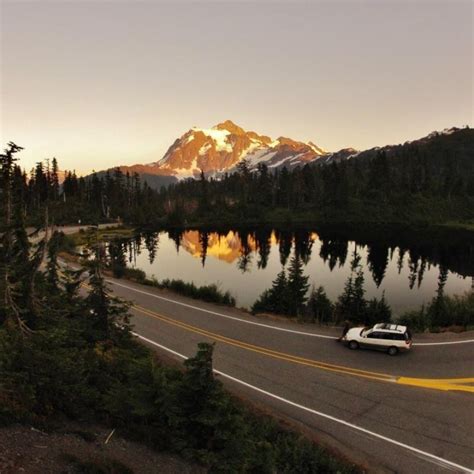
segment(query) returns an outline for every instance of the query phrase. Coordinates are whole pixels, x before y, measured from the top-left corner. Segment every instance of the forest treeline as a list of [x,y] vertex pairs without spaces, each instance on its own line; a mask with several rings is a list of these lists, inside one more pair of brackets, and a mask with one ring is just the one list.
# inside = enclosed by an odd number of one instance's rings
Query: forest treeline
[[366,294],[364,273],[362,268],[360,255],[355,251],[352,256],[349,275],[345,283],[343,291],[334,302],[329,299],[323,286],[310,288],[309,277],[304,275],[304,267],[300,257],[296,255],[292,258],[287,270],[283,268],[272,283],[272,287],[264,291],[252,306],[252,313],[269,313],[278,314],[308,322],[340,325],[345,321],[353,325],[371,326],[377,323],[390,322],[408,325],[412,330],[422,332],[426,330],[437,331],[447,327],[470,328],[474,327],[474,291],[469,291],[465,295],[449,296],[444,293],[448,273],[446,268],[440,267],[436,294],[429,303],[418,309],[405,312],[395,319],[383,292],[381,298],[367,299]]
[[[127,304],[109,294],[102,274],[108,263],[104,243],[95,235],[88,236],[80,269],[74,270],[62,265],[58,257],[64,237],[59,231],[52,232],[50,204],[58,201],[56,196],[46,199],[38,206],[35,218],[44,232],[40,235],[25,228],[28,195],[19,191],[22,178],[15,160],[22,148],[11,142],[5,152],[0,155],[0,425],[19,422],[51,430],[64,420],[107,425],[127,436],[146,443],[159,450],[168,450],[206,466],[210,472],[339,472],[360,472],[357,467],[335,457],[297,433],[285,429],[270,417],[262,415],[231,396],[214,376],[212,366],[213,345],[199,344],[196,356],[186,360],[182,370],[161,364],[152,351],[139,344],[132,335]],[[53,189],[54,179],[48,182],[46,193]]]
[[152,188],[136,174],[123,173],[119,168],[79,178],[74,172],[65,172],[64,181],[60,186],[57,160],[41,162],[28,174],[17,166],[14,171],[15,188],[24,198],[24,213],[28,222],[34,222],[47,202],[56,224],[77,222],[94,223],[120,218],[129,223],[143,226],[200,224],[225,225],[295,222],[315,223],[322,222],[441,223],[452,221],[471,222],[474,218],[474,131],[467,128],[445,135],[434,136],[429,139],[385,149],[369,150],[354,158],[329,164],[310,164],[290,170],[286,168],[274,170],[261,163],[253,170],[245,160],[239,163],[235,173],[214,177],[201,174],[200,178],[185,180],[158,190]]
[[285,168],[274,170],[270,169],[263,163],[259,163],[255,171],[245,160],[237,164],[237,173],[225,175],[222,179],[208,179],[201,173],[201,179],[184,181],[169,187],[161,195],[170,223],[196,222],[213,223],[252,223],[256,224],[286,222],[323,223],[327,222],[438,223],[453,220],[468,221],[474,219],[474,130],[464,129],[450,135],[434,137],[425,143],[408,144],[390,149],[371,150],[349,160],[327,164],[310,164],[290,170]]

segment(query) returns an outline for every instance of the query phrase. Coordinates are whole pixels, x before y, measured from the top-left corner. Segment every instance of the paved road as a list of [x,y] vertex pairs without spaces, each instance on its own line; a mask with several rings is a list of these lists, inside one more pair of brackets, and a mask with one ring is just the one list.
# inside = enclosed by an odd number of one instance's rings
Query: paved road
[[[118,223],[108,223],[104,224],[99,224],[98,226],[80,225],[54,226],[54,230],[62,232],[67,235],[73,234],[78,232],[81,230],[85,230],[91,227],[97,227],[100,229],[105,229],[117,227],[121,224]],[[43,239],[45,232],[44,230],[40,230],[39,232],[30,238],[31,243],[36,243]],[[25,230],[30,234],[36,230],[36,229],[30,227]]]
[[117,295],[135,303],[132,308],[134,332],[157,350],[167,352],[178,359],[194,355],[198,341],[216,342],[215,365],[219,377],[229,389],[236,392],[290,420],[314,437],[333,447],[376,472],[434,473],[439,472],[470,472],[474,467],[474,338],[473,332],[455,336],[426,336],[416,339],[412,352],[391,357],[383,353],[368,351],[351,351],[334,341],[335,332],[331,328],[323,332],[311,326],[252,317],[238,310],[199,302],[122,280],[108,279],[109,287]]

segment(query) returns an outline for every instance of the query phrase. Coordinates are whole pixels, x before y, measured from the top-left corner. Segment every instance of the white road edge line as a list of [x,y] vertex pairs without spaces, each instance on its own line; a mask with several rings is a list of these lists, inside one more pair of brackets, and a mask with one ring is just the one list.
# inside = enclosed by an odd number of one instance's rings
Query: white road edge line
[[[199,307],[161,296],[122,284],[106,278],[106,282],[121,287],[159,299],[206,313],[252,325],[268,328],[279,331],[308,336],[335,340],[338,337],[324,335],[313,333],[282,328],[266,324],[253,321],[249,321],[244,319],[216,312]],[[426,346],[447,345],[469,343],[474,343],[474,339],[469,340],[426,343],[413,343],[413,346]]]
[[[447,469],[454,469],[466,473],[472,474],[474,470],[442,458],[414,447],[387,437],[340,419],[299,404],[262,389],[241,380],[218,370],[214,369],[215,373],[244,386],[270,397],[300,409],[321,417],[343,425],[355,430],[410,451],[422,457],[426,460],[441,466]],[[137,333],[132,332],[136,337],[177,356],[183,359],[188,359],[188,357],[141,335]]]
[[338,339],[335,337],[288,329],[278,327],[253,321],[249,321],[244,319],[216,312],[182,302],[174,300],[141,290],[116,282],[112,280],[106,279],[106,282],[140,293],[159,299],[203,312],[214,315],[248,324],[259,326],[281,331],[286,332],[315,337],[330,339]]

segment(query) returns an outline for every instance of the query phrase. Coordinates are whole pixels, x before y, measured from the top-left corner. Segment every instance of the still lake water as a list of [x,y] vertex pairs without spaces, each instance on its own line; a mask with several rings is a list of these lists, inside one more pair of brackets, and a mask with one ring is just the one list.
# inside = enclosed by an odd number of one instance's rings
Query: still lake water
[[464,239],[441,238],[437,243],[431,242],[429,236],[422,244],[420,238],[390,238],[381,243],[379,236],[376,241],[366,237],[352,239],[335,234],[304,230],[293,231],[261,230],[233,230],[214,232],[204,232],[195,230],[167,231],[137,235],[134,239],[114,242],[126,252],[128,266],[145,270],[148,277],[179,279],[200,285],[217,283],[223,291],[229,290],[237,301],[237,306],[249,308],[264,290],[270,287],[278,272],[287,267],[292,256],[298,254],[304,262],[304,273],[309,276],[310,285],[324,287],[329,297],[334,300],[341,294],[350,271],[350,263],[354,250],[360,255],[364,273],[367,298],[381,297],[383,292],[395,314],[430,301],[436,293],[441,275],[447,276],[443,291],[448,295],[462,294],[472,289],[474,274],[474,243]]

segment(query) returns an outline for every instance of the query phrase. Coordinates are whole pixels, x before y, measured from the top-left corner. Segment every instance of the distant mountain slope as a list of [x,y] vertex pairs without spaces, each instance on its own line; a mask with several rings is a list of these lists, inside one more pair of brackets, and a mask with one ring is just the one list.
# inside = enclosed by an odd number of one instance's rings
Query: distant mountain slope
[[328,153],[312,142],[307,143],[299,142],[286,137],[280,137],[274,140],[267,136],[258,134],[252,131],[247,131],[228,120],[208,129],[203,129],[195,127],[189,130],[174,142],[167,151],[163,158],[156,162],[144,165],[120,166],[123,172],[137,173],[144,175],[174,176],[179,179],[194,177],[200,174],[201,170],[208,176],[233,171],[238,163],[244,159],[248,160],[252,167],[263,161],[269,168],[276,168],[284,165],[290,168],[317,160]]
[[246,131],[228,119],[209,129],[192,128],[175,141],[160,160],[147,164],[140,164],[129,166],[119,166],[122,172],[131,174],[136,173],[153,188],[159,188],[186,178],[196,178],[203,171],[207,177],[218,177],[235,171],[239,162],[246,159],[252,168],[256,168],[259,163],[263,163],[272,171],[285,167],[290,169],[307,164],[323,165],[354,159],[362,160],[372,158],[382,150],[388,157],[412,153],[415,148],[429,151],[436,156],[438,148],[455,147],[458,153],[463,152],[462,144],[458,143],[466,133],[473,132],[468,129],[451,128],[438,132],[433,132],[423,138],[397,145],[390,145],[359,151],[353,148],[347,148],[331,153],[311,142],[305,143],[281,136],[275,140],[265,135],[260,135],[252,131]]
[[358,151],[351,148],[341,150],[335,153],[326,155],[319,163],[324,163],[332,161],[339,161],[348,160],[356,158],[359,160],[370,159],[383,151],[387,157],[414,157],[420,154],[429,157],[432,163],[441,157],[445,159],[446,153],[456,154],[456,158],[467,158],[471,161],[473,157],[473,142],[474,130],[467,128],[463,128],[451,127],[439,132],[435,131],[422,138],[396,145],[387,145],[383,147],[376,147],[362,151]]

